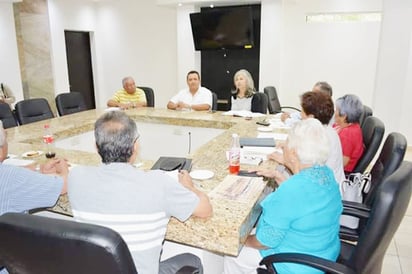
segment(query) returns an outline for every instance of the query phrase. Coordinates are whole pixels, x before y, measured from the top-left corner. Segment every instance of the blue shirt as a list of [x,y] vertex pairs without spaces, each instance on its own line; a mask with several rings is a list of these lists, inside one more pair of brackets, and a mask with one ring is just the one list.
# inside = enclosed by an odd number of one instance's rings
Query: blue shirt
[[[339,220],[342,210],[342,204],[339,189],[331,169],[325,166],[315,166],[301,171],[281,184],[278,189],[263,200],[261,204],[263,211],[258,223],[256,236],[260,243],[270,248],[265,250],[260,250],[262,257],[277,253],[292,252],[310,254],[332,260],[336,260],[340,250],[339,229]],[[301,265],[288,263],[275,263],[278,273],[323,273],[315,269]]]
[[0,162],[0,215],[1,215],[7,212],[16,212],[21,213],[32,209],[53,206],[56,202],[61,192],[63,185],[63,180],[60,176],[46,175],[36,172],[30,170],[25,168],[2,164]]

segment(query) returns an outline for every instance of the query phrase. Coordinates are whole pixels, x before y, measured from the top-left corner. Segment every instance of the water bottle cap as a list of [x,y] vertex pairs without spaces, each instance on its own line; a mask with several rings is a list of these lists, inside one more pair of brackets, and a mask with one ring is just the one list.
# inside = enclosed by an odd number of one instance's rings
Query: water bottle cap
[[238,136],[238,134],[237,133],[233,133],[232,136],[233,138],[237,138]]
[[44,127],[45,128],[49,128],[49,124],[45,124]]

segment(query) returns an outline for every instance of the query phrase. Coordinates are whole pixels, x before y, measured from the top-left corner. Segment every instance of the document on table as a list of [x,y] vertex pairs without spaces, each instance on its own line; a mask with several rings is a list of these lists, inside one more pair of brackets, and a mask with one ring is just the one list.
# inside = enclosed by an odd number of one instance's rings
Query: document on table
[[253,112],[249,111],[240,110],[238,111],[228,111],[221,114],[224,115],[233,116],[246,117],[261,117],[265,116],[264,114],[260,113]]
[[265,182],[264,182],[262,177],[248,177],[232,175],[227,175],[221,183],[211,191],[208,195],[211,198],[229,199],[235,201],[244,203],[248,203],[252,201],[258,197],[261,193],[265,186]]
[[282,133],[270,133],[264,132],[266,133],[259,133],[257,136],[257,138],[272,138],[276,140],[285,141],[287,138],[288,134]]

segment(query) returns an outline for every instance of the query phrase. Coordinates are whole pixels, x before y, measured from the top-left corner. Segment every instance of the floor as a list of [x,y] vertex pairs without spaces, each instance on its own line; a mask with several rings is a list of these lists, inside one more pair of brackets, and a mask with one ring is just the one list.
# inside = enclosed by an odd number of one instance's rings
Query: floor
[[[412,274],[412,202],[410,202],[408,209],[400,225],[391,244],[388,249],[384,260],[382,274]],[[412,147],[409,147],[407,152],[405,156],[405,160],[412,161]]]

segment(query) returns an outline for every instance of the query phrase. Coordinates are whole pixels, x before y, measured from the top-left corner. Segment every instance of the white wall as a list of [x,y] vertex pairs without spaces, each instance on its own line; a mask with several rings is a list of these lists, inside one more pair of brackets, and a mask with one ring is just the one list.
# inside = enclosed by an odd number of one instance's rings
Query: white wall
[[371,105],[374,88],[374,77],[375,73],[379,38],[380,22],[356,22],[306,23],[306,14],[317,13],[381,11],[381,0],[360,1],[318,0],[312,1],[285,1],[283,9],[284,26],[283,33],[281,80],[279,89],[281,102],[285,105],[299,105],[298,95],[312,88],[313,84],[318,81],[327,81],[332,85],[334,92],[334,99],[348,93],[357,94],[365,104]]
[[152,1],[127,1],[123,0],[115,1],[91,2],[64,0],[49,0],[53,49],[53,61],[55,74],[56,90],[60,91],[68,89],[67,69],[64,42],[64,30],[92,31],[92,47],[96,100],[96,105],[101,107],[105,106],[106,102],[117,89],[121,88],[121,79],[126,76],[134,76],[137,85],[153,87],[155,94],[157,107],[165,107],[169,99],[178,89],[176,77],[176,51],[177,44],[176,21],[176,9],[156,6]]
[[13,7],[11,3],[0,2],[0,49],[0,82],[6,84],[12,91],[16,98],[16,102],[23,99],[23,93],[19,62],[17,46],[15,26],[14,20]]

